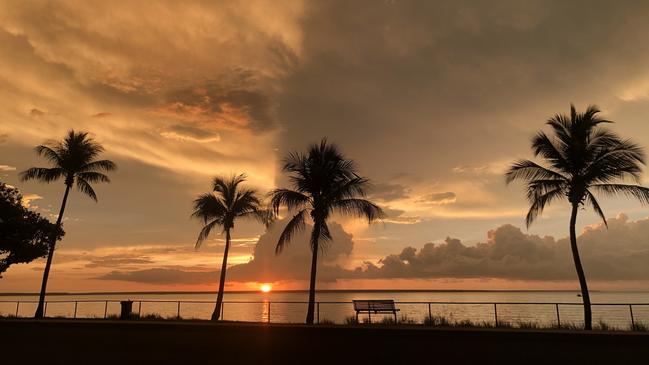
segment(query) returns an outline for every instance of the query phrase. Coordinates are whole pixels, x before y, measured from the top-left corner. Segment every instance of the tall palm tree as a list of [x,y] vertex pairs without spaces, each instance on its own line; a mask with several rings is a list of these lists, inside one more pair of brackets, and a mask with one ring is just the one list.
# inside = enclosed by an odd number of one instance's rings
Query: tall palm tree
[[[85,132],[77,132],[70,130],[63,141],[53,141],[40,145],[35,148],[36,153],[49,161],[51,167],[32,167],[21,173],[20,177],[22,181],[33,180],[49,183],[62,179],[64,180],[65,190],[55,226],[61,227],[69,193],[73,185],[81,192],[88,196],[96,202],[98,197],[90,184],[111,181],[103,172],[108,172],[116,169],[116,165],[111,160],[100,160],[96,159],[105,149]],[[44,303],[48,278],[55,249],[56,240],[54,239],[49,242],[49,251],[43,276],[38,306],[34,318],[42,318],[44,314]]]
[[512,164],[505,176],[507,183],[517,180],[525,181],[527,188],[527,199],[531,205],[526,218],[528,228],[542,212],[546,205],[554,201],[566,199],[572,207],[569,229],[572,254],[581,289],[584,308],[584,328],[588,330],[592,329],[592,319],[589,292],[578,249],[575,228],[579,206],[590,206],[607,226],[606,218],[595,196],[596,192],[605,196],[622,195],[635,198],[644,204],[649,203],[649,188],[624,182],[640,182],[641,168],[645,160],[645,154],[641,147],[627,139],[623,139],[600,124],[613,123],[598,117],[600,110],[595,106],[589,106],[584,113],[578,113],[572,104],[570,116],[556,114],[547,122],[553,133],[549,135],[540,131],[532,140],[532,149],[535,156],[544,159],[548,167],[542,166],[530,160],[520,160]]
[[267,211],[261,208],[261,203],[255,190],[242,188],[238,186],[246,180],[244,173],[227,178],[218,176],[213,179],[213,192],[200,195],[194,202],[194,211],[192,216],[203,220],[204,226],[201,230],[195,245],[198,249],[214,228],[220,226],[225,234],[226,241],[220,275],[219,287],[216,304],[211,320],[217,321],[220,317],[223,298],[228,255],[230,247],[231,231],[234,227],[235,220],[239,218],[254,218],[268,226],[273,217]]
[[357,175],[354,162],[345,158],[333,144],[328,144],[325,138],[320,143],[312,145],[306,154],[292,153],[285,159],[283,171],[288,173],[293,190],[280,188],[271,191],[271,206],[276,215],[284,205],[289,211],[298,211],[287,224],[279,238],[276,248],[276,253],[280,253],[296,232],[306,229],[306,218],[310,215],[313,225],[310,240],[312,255],[308,309],[305,323],[313,325],[317,263],[317,259],[321,241],[328,241],[332,239],[326,222],[333,212],[365,218],[371,222],[384,216],[382,209],[364,198],[368,180]]

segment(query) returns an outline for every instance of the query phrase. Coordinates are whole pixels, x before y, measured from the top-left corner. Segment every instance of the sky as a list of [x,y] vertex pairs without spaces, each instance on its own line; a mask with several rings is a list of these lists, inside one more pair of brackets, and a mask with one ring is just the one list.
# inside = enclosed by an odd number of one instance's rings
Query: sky
[[[0,2],[0,180],[20,188],[29,207],[54,221],[64,188],[62,182],[46,185],[18,180],[19,171],[46,163],[33,152],[33,146],[62,137],[70,128],[87,131],[106,148],[105,156],[119,165],[110,184],[96,185],[99,203],[73,191],[64,219],[65,237],[57,249],[48,288],[55,291],[214,290],[225,242],[215,233],[198,251],[193,248],[201,223],[190,219],[193,198],[209,190],[212,176],[247,173],[247,184],[262,193],[288,184],[280,169],[283,157],[325,137],[334,142],[374,184],[368,196],[385,209],[388,218],[370,226],[358,220],[335,216],[332,230],[334,237],[319,265],[319,289],[578,289],[567,241],[569,209],[566,202],[554,205],[528,230],[523,223],[527,208],[522,185],[505,185],[503,171],[517,158],[532,158],[528,141],[554,113],[567,113],[572,102],[579,110],[596,103],[617,133],[649,147],[649,23],[645,21],[649,5],[638,1],[281,1],[161,1],[157,2],[43,1]],[[606,290],[646,289],[649,282],[649,212],[635,201],[602,199],[610,229],[606,229],[591,212],[581,210],[578,227],[585,271],[592,280],[591,288]],[[303,234],[279,257],[273,251],[283,220],[267,229],[254,222],[239,222],[234,229],[228,276],[228,290],[256,290],[261,282],[282,289],[306,289],[310,254]],[[12,267],[0,281],[0,292],[35,292],[39,288],[44,259]]]

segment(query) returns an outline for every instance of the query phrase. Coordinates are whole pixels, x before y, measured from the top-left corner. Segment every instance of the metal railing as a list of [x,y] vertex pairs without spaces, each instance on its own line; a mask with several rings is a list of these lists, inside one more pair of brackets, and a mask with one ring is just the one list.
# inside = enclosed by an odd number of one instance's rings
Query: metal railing
[[[582,307],[583,303],[569,302],[500,302],[466,301],[459,302],[449,301],[402,301],[394,303],[399,307],[408,306],[416,306],[420,308],[415,313],[424,314],[424,318],[432,319],[434,315],[433,307],[446,306],[480,306],[493,309],[483,309],[473,314],[483,318],[486,315],[491,317],[496,327],[503,323],[502,314],[512,315],[511,311],[502,312],[502,308],[506,306],[538,306],[551,307],[555,317],[553,320],[560,329],[562,325],[561,307]],[[267,301],[224,301],[221,310],[221,319],[226,313],[225,308],[234,305],[259,305],[262,309],[261,317],[252,321],[271,323],[271,305],[308,305],[307,301]],[[78,318],[78,306],[93,303],[103,305],[103,318],[109,318],[109,305],[119,303],[123,300],[109,299],[111,300],[49,300],[45,302],[44,312],[47,316],[48,305],[61,304],[69,304],[72,309],[72,316],[62,315],[57,317]],[[208,305],[214,305],[215,301],[189,300],[133,300],[137,305],[137,315],[141,317],[143,304],[175,304],[175,318],[182,318],[183,305],[195,304]],[[649,303],[592,303],[592,308],[603,307],[627,308],[628,319],[632,329],[637,327],[638,319],[634,313],[634,306],[643,309],[647,321],[641,323],[649,323]],[[4,312],[0,311],[0,314],[7,313],[16,317],[20,317],[21,304],[38,304],[38,300],[0,300],[0,306],[5,306],[15,303],[15,309],[13,313]],[[347,305],[350,310],[352,306],[352,301],[316,301],[316,321],[320,324],[321,314],[321,305]],[[101,315],[92,315],[96,318],[101,318]],[[535,315],[531,312],[524,312],[529,315]],[[354,313],[353,309],[346,312]],[[436,310],[435,315],[441,312]]]

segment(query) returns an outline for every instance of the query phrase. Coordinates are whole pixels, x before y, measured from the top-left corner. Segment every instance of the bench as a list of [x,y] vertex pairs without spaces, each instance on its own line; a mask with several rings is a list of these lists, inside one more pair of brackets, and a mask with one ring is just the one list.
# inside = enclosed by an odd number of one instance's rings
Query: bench
[[390,313],[394,315],[395,324],[397,321],[397,312],[400,310],[396,308],[394,300],[353,300],[354,309],[356,312],[356,320],[358,323],[358,318],[360,313],[368,313],[369,322],[371,323],[371,314],[388,314]]

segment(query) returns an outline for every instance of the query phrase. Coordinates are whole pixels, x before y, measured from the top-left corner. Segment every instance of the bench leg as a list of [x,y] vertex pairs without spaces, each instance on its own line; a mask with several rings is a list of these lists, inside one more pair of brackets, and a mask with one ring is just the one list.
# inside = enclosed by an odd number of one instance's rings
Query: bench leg
[[372,323],[371,318],[371,313],[372,312],[368,311],[368,315],[369,323],[371,324]]
[[392,312],[394,313],[394,321],[396,325],[397,323],[397,315],[396,311]]

